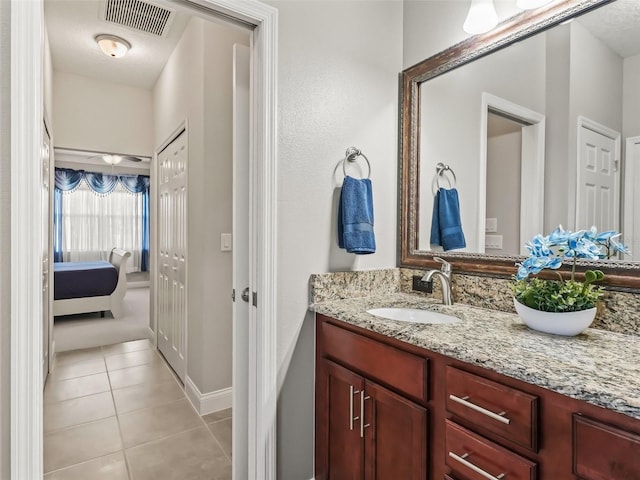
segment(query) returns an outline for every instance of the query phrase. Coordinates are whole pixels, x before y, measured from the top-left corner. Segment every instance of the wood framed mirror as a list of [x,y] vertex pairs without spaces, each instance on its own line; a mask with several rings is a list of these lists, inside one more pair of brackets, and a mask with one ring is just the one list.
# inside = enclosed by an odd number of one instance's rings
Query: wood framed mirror
[[[549,88],[549,72],[558,73],[549,67],[558,64],[558,59],[538,58],[546,67],[538,79],[548,90],[548,95],[533,108],[512,101],[518,88],[531,98],[536,94],[520,81],[534,75],[523,70],[511,78],[510,90],[492,89],[479,84],[478,68],[488,68],[496,78],[504,75],[495,62],[502,55],[512,64],[520,61],[532,63],[535,59],[526,41],[536,43],[547,52],[558,55],[557,41],[568,52],[579,42],[571,35],[579,35],[589,23],[602,26],[611,19],[625,17],[624,8],[640,9],[633,0],[565,0],[552,2],[546,7],[521,13],[503,22],[490,32],[467,39],[403,71],[400,76],[398,265],[411,268],[439,268],[434,256],[446,258],[459,273],[511,276],[516,272],[515,263],[523,259],[521,250],[494,250],[487,248],[488,191],[496,191],[487,182],[487,118],[495,113],[526,126],[537,125],[538,139],[525,145],[541,145],[542,150],[531,155],[531,148],[523,148],[538,162],[536,167],[520,167],[517,176],[521,195],[514,200],[502,199],[502,203],[521,205],[520,227],[516,236],[520,246],[530,239],[529,232],[547,234],[560,223],[571,231],[589,227],[576,224],[588,222],[579,216],[582,205],[577,178],[579,172],[577,140],[580,128],[599,130],[598,115],[585,115],[583,110],[570,105],[563,110],[562,125],[570,125],[564,134],[562,155],[551,149],[558,136],[559,119],[554,111],[565,97],[574,98],[566,84],[561,94]],[[634,257],[594,262],[580,261],[578,270],[597,267],[606,273],[605,284],[612,288],[640,290],[640,248],[634,253],[634,246],[640,243],[640,195],[633,196],[634,179],[640,181],[640,111],[636,133],[632,135],[619,126],[617,141],[621,154],[610,158],[609,166],[617,171],[617,206],[607,218],[615,218],[614,229],[625,232],[624,243],[631,247]],[[461,196],[462,225],[467,237],[467,248],[445,252],[430,248],[432,196],[437,163],[448,165],[457,173],[456,179]],[[460,122],[466,115],[459,105],[466,97],[480,119],[471,129],[473,139],[457,131],[453,137],[438,131],[434,125]],[[474,86],[473,97],[455,92],[452,100],[441,92],[464,83]],[[637,160],[624,156],[625,149],[638,137]],[[448,146],[434,152],[431,138],[447,138]],[[609,6],[619,8],[604,19],[595,15]],[[626,56],[635,58],[640,82],[640,50]],[[602,101],[617,105],[618,100],[602,95]],[[428,98],[439,98],[438,106],[426,103]],[[566,76],[581,80],[574,72],[567,70]],[[467,150],[454,150],[450,145],[463,145]],[[567,69],[580,67],[577,58]],[[620,55],[620,66],[626,61],[625,53]],[[602,127],[604,132],[617,130]],[[621,96],[619,109],[624,108]],[[472,214],[464,217],[465,209]],[[596,225],[600,230],[611,229]]]

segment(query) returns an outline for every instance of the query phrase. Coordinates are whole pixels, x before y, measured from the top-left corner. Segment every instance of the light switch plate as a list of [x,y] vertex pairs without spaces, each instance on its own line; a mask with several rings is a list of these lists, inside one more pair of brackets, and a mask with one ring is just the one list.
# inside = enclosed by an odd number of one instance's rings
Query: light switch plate
[[503,235],[486,235],[485,238],[485,248],[490,249],[502,249],[503,247]]
[[493,233],[497,232],[497,228],[498,220],[497,218],[486,218],[485,223],[485,232],[489,233]]
[[232,234],[230,233],[222,233],[221,236],[221,251],[231,251],[232,249]]

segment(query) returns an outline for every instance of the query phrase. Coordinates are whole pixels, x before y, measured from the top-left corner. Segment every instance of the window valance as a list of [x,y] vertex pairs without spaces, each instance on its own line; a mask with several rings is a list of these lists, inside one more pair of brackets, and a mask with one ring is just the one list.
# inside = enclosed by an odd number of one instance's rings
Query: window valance
[[107,195],[114,191],[119,182],[127,191],[133,194],[141,193],[149,190],[150,177],[145,175],[116,175],[63,168],[55,168],[55,187],[63,192],[74,191],[84,181],[96,193],[102,195]]

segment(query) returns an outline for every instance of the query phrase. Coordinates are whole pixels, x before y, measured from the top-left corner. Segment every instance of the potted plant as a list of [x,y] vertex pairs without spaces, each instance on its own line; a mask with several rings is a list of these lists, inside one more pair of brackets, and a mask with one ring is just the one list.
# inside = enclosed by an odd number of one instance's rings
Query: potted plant
[[[604,278],[604,273],[599,270],[586,270],[583,281],[576,280],[576,263],[579,258],[592,260],[607,259],[618,253],[628,253],[627,247],[619,241],[621,234],[614,231],[597,232],[596,228],[574,232],[564,230],[560,224],[549,236],[537,235],[525,246],[531,255],[521,263],[516,264],[518,269],[513,287],[515,309],[526,325],[535,330],[562,335],[572,336],[581,333],[592,323],[596,313],[596,303],[603,293],[601,288],[594,284]],[[565,261],[572,261],[571,277],[564,280],[558,271],[559,280],[549,280],[538,278],[527,278],[533,274],[537,274],[546,269],[558,270]]]

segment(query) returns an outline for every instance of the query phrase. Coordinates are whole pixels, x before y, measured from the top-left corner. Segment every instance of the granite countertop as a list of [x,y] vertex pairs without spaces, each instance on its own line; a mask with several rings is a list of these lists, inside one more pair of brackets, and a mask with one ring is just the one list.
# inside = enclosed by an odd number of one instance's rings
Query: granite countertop
[[[405,293],[391,294],[322,302],[311,306],[314,311],[362,328],[475,365],[599,406],[640,419],[640,337],[589,328],[577,337],[562,337],[532,331],[523,324],[517,315],[458,304],[444,306],[431,299]],[[461,317],[464,322],[448,325],[426,325],[389,320],[366,313],[369,308],[399,307],[428,309]]]

